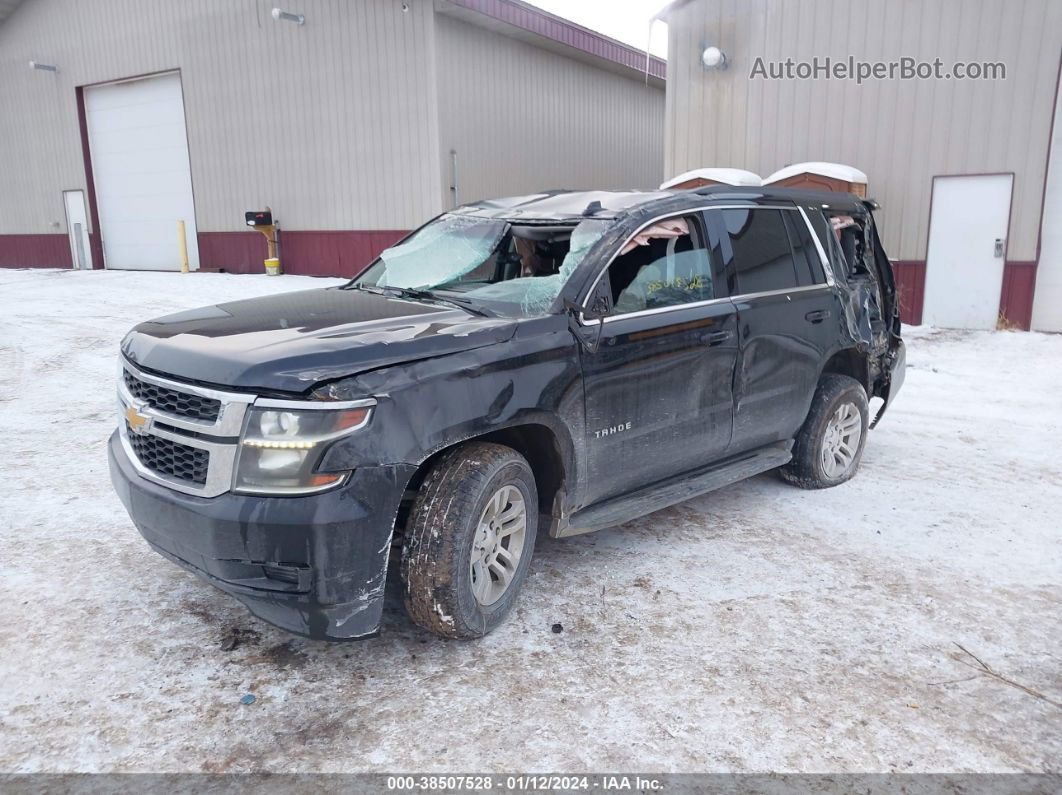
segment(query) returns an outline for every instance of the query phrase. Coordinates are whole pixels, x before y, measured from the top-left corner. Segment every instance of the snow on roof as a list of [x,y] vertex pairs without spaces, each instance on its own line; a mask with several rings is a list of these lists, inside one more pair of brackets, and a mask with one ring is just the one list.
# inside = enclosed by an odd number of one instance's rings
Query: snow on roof
[[700,178],[735,186],[760,186],[764,183],[759,175],[749,171],[733,168],[697,168],[678,175],[662,183],[659,189],[664,190],[690,180]]
[[845,181],[851,183],[865,183],[869,182],[865,173],[849,165],[829,162],[816,161],[792,164],[775,172],[763,180],[763,184],[770,184],[803,173],[811,173]]

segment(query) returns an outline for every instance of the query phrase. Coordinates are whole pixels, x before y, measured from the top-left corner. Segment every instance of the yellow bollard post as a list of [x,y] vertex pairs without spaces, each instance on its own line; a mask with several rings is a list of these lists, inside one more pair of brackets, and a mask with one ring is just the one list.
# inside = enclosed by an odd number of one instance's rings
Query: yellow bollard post
[[185,221],[182,219],[177,221],[178,242],[179,246],[180,266],[181,273],[189,273],[189,266],[185,226]]

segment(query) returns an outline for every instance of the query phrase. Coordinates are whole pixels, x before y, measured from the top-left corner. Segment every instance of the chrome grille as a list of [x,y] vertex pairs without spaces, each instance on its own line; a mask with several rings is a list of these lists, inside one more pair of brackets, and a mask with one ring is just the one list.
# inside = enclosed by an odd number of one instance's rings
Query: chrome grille
[[130,446],[141,463],[150,470],[175,478],[202,486],[206,484],[210,457],[208,450],[193,447],[151,434],[140,434],[132,431],[127,424],[126,433]]
[[123,358],[118,380],[119,435],[128,458],[142,477],[178,491],[204,497],[217,496],[231,490],[238,442],[247,411],[256,398],[253,394],[223,391],[171,380],[141,370]]
[[139,379],[128,370],[124,370],[123,376],[126,387],[133,397],[162,412],[177,416],[202,420],[217,421],[222,403],[218,400],[174,389]]

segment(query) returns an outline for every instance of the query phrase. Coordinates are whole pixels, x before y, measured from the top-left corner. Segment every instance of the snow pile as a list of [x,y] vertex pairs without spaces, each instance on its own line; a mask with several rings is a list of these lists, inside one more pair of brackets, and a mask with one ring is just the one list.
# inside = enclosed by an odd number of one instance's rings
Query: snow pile
[[798,163],[786,166],[763,179],[763,185],[769,185],[800,174],[807,173],[816,174],[852,183],[859,183],[866,184],[868,180],[867,175],[862,171],[852,166],[838,163],[819,161]]
[[[252,619],[238,603],[152,553],[137,534],[109,485],[104,444],[115,425],[115,359],[120,338],[139,320],[204,304],[338,282],[294,277],[0,270],[0,417],[6,440],[0,471],[0,602],[0,771],[602,771],[1056,771],[1062,750],[1056,702],[1062,701],[1058,642],[1062,634],[1062,458],[1062,335],[907,330],[910,369],[903,389],[868,443],[862,471],[844,487],[802,492],[767,474],[604,532],[563,540],[540,539],[524,593],[509,621],[482,642],[441,642],[413,626],[393,599],[380,638],[349,645],[309,644]],[[957,643],[1027,691],[983,673]]]

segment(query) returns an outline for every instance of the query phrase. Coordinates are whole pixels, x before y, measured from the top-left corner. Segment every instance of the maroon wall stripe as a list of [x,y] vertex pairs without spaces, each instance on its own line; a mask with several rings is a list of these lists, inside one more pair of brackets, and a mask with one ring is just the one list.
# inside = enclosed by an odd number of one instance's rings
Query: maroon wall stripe
[[999,312],[1002,319],[1006,325],[1024,330],[1030,330],[1037,269],[1037,261],[1007,261],[1004,266],[1003,282],[1001,291]]
[[[301,275],[351,277],[361,272],[381,251],[406,235],[406,230],[338,230],[306,231],[290,230],[280,232],[280,257],[285,273]],[[232,273],[263,273],[266,250],[265,238],[258,232],[198,232],[201,268],[217,269]]]
[[0,267],[72,268],[73,264],[68,236],[64,234],[16,234],[14,235],[0,235]]
[[[280,255],[286,274],[351,278],[361,272],[381,251],[407,234],[404,230],[326,230],[322,231],[284,231],[281,235]],[[201,268],[234,273],[263,273],[266,250],[265,238],[258,232],[198,232]],[[0,267],[39,267],[72,268],[68,236],[59,234],[0,235]],[[1030,328],[1036,273],[1036,261],[1008,261],[1005,265],[999,312],[1012,325],[1025,330]],[[892,263],[897,284],[902,322],[913,325],[922,324],[926,266],[924,261],[897,261]]]
[[232,273],[257,273],[265,271],[262,262],[266,256],[266,243],[263,235],[255,232],[198,232],[197,236],[201,269],[217,269]]
[[[332,230],[326,231],[282,231],[280,239],[280,256],[285,272],[298,275],[353,277],[362,271],[380,252],[406,235],[404,230]],[[198,232],[201,268],[232,273],[263,273],[266,248],[265,237],[258,232]],[[38,267],[69,268],[73,267],[68,236],[61,234],[0,235],[0,267]]]
[[283,232],[280,241],[282,265],[287,273],[321,276],[354,276],[361,272],[381,251],[406,235],[405,231],[390,230],[386,231],[301,231]]
[[912,325],[920,325],[922,321],[926,267],[924,261],[896,261],[892,263],[896,282],[900,305],[901,322]]
[[[1026,330],[1030,329],[1037,267],[1036,261],[1006,261],[1004,270],[999,309],[1000,315],[1009,326]],[[920,325],[922,321],[925,287],[926,263],[921,261],[898,261],[893,263],[900,300],[901,320],[907,324]]]

